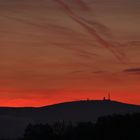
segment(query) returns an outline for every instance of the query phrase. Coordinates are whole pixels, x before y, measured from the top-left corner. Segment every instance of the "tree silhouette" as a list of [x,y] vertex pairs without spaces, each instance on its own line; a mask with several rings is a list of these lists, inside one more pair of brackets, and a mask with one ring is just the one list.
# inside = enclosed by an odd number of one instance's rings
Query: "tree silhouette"
[[30,123],[26,129],[25,134],[23,140],[105,140],[103,139],[108,140],[139,140],[140,138],[140,113],[135,114],[117,115],[110,116],[107,116],[99,118],[95,124],[90,122],[83,122],[75,124],[63,122],[58,122],[52,125],[47,124],[43,125],[44,124],[31,125]]
[[45,124],[46,125],[39,124],[35,125],[29,124],[25,131],[24,139],[27,140],[47,140],[54,139],[55,135],[54,136],[53,129],[49,126],[51,125]]

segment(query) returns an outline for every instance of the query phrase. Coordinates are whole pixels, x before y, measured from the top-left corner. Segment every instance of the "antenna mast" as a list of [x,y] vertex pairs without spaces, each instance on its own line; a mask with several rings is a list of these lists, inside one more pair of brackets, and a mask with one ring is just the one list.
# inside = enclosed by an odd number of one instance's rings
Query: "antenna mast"
[[110,101],[111,100],[110,91],[108,94],[108,100]]

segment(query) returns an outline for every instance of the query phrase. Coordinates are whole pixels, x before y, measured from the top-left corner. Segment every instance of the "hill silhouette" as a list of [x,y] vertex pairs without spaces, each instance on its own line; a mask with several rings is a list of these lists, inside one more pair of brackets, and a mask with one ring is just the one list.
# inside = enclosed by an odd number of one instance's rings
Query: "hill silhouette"
[[99,117],[111,115],[116,114],[121,114],[121,115],[129,113],[135,113],[140,112],[140,106],[136,105],[127,104],[115,101],[105,100],[91,100],[86,101],[78,101],[62,103],[53,105],[36,108],[13,108],[1,107],[0,110],[0,137],[10,137],[10,138],[19,136],[23,135],[25,129],[29,123],[36,124],[42,123],[43,124],[48,123],[52,123],[60,121],[71,122],[75,123],[78,122],[95,122]]

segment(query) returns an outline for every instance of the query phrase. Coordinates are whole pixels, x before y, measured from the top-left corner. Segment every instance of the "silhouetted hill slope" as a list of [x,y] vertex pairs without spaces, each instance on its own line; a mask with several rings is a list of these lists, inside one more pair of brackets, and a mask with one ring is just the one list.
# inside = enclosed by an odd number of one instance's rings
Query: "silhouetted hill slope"
[[107,101],[109,100],[101,101],[99,100],[95,101],[81,101],[75,102],[63,103],[51,106],[45,107],[40,108],[39,111],[40,113],[38,114],[45,114],[37,118],[41,118],[39,121],[43,122],[47,120],[48,121],[50,122],[59,120],[64,121],[62,120],[69,121],[74,121],[72,122],[79,121],[95,121],[98,117],[113,114],[122,114],[134,112],[139,112],[140,110],[140,106],[126,104],[114,101]]
[[64,103],[42,107],[36,108],[11,108],[1,107],[0,110],[0,133],[0,137],[5,136],[7,136],[7,132],[9,137],[13,137],[19,135],[19,136],[23,134],[24,130],[29,123],[52,123],[58,121],[66,121],[79,122],[96,121],[98,117],[115,114],[122,114],[140,112],[140,106],[127,104],[122,103],[114,101],[110,101],[106,100],[105,101],[97,100],[95,101],[79,101]]
[[30,118],[34,121],[49,122],[61,120],[70,121],[95,121],[98,117],[113,114],[122,114],[127,113],[140,112],[140,106],[136,105],[127,104],[115,101],[103,100],[96,100],[86,101],[82,100],[84,101],[78,101],[62,103],[53,105],[36,108],[31,107],[29,108],[27,107],[23,108],[1,107],[0,110],[0,116],[10,116],[15,117]]

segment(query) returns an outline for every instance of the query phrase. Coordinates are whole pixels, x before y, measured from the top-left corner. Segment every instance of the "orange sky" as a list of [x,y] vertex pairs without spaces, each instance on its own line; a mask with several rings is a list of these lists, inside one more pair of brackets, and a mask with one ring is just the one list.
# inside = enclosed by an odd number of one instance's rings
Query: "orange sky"
[[140,1],[136,0],[129,0],[126,4],[126,0],[120,0],[116,1],[112,0],[44,0],[0,0],[0,106],[39,106],[74,100],[87,99],[101,99],[110,91],[113,99],[129,103],[140,104],[140,33]]

